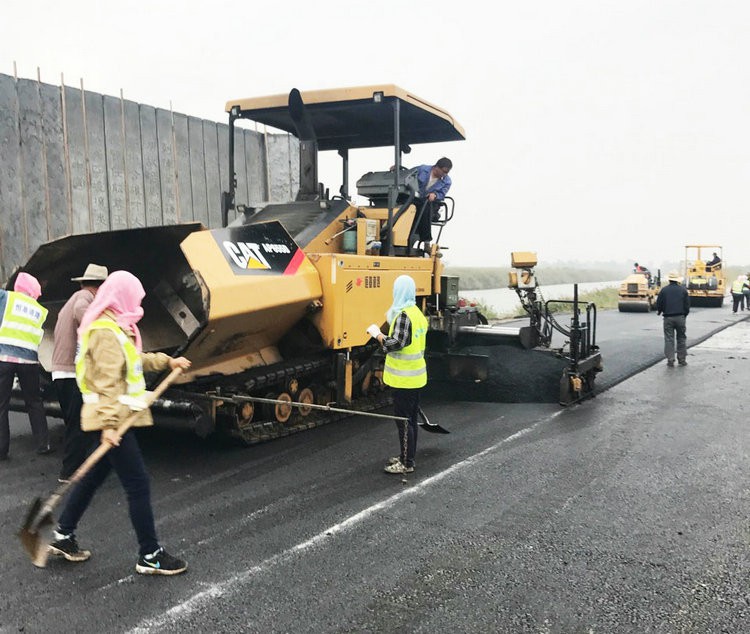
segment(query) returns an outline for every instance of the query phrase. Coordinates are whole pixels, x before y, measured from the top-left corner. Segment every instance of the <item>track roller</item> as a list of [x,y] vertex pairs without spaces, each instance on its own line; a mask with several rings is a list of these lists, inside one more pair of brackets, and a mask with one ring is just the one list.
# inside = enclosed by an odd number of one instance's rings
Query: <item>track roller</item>
[[288,422],[293,412],[293,406],[286,404],[292,402],[292,398],[288,393],[284,392],[275,397],[277,400],[282,401],[274,406],[274,416],[276,421],[283,424]]
[[[298,393],[297,401],[301,403],[311,404],[315,404],[315,400],[313,392],[310,388],[304,388]],[[303,406],[298,408],[299,413],[302,417],[306,417],[312,412],[312,408]]]

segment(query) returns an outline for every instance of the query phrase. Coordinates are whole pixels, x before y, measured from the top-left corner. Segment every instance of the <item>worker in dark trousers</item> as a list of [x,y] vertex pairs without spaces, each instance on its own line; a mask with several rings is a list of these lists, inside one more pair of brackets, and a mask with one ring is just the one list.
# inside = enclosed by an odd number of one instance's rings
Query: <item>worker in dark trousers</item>
[[120,438],[118,429],[133,411],[142,412],[132,427],[153,426],[153,420],[148,407],[144,373],[180,368],[184,370],[190,368],[190,361],[183,357],[173,358],[164,353],[144,352],[138,322],[143,316],[142,302],[146,293],[137,277],[125,271],[115,271],[108,276],[82,318],[78,333],[79,348],[76,361],[76,378],[84,404],[81,410],[81,427],[112,447],[73,488],[60,515],[58,525],[49,548],[50,554],[75,562],[84,562],[92,553],[78,546],[75,530],[95,495],[111,471],[115,471],[126,494],[130,519],[139,544],[139,556],[135,568],[137,573],[149,575],[177,575],[187,570],[187,562],[168,553],[158,541],[151,501],[150,481],[134,430],[130,429]]
[[74,293],[59,312],[55,326],[51,373],[65,425],[64,452],[59,478],[60,482],[67,481],[85,459],[92,447],[96,445],[95,437],[82,431],[80,423],[80,414],[83,403],[80,391],[76,382],[75,367],[75,357],[77,341],[77,331],[86,310],[93,301],[99,287],[107,277],[109,271],[105,267],[90,262],[82,276],[70,279],[80,284],[80,289]]
[[733,308],[732,306],[733,313],[737,313],[738,309],[744,310],[744,297],[743,290],[745,282],[745,276],[739,274],[736,279],[732,283],[731,288],[731,292],[733,303]]
[[17,377],[32,429],[37,455],[49,454],[52,450],[49,444],[48,425],[41,396],[38,357],[38,349],[43,337],[43,328],[48,312],[37,300],[41,294],[40,282],[33,276],[21,271],[15,280],[13,292],[0,289],[0,461],[8,460],[10,439],[9,412],[14,378]]
[[392,388],[395,416],[406,418],[408,422],[401,420],[396,421],[399,435],[400,455],[391,459],[385,468],[386,473],[397,474],[414,472],[417,441],[420,391],[427,384],[427,373],[424,355],[428,322],[416,304],[416,288],[414,280],[409,275],[401,275],[394,281],[393,296],[393,303],[386,314],[389,325],[389,335],[383,335],[376,323],[370,326],[366,331],[381,344],[386,354],[383,378],[385,384]]
[[656,307],[657,315],[663,315],[663,325],[665,344],[664,351],[668,366],[673,368],[675,361],[675,337],[676,339],[676,352],[677,360],[680,366],[686,366],[687,347],[686,342],[686,319],[690,309],[690,299],[687,291],[681,284],[681,279],[677,271],[671,271],[668,275],[668,284],[661,289],[657,297]]

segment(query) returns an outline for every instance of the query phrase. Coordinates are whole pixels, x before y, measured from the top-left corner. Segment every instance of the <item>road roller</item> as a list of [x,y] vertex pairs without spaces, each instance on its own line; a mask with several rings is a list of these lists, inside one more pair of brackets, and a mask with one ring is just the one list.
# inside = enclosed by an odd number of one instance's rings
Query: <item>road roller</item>
[[[684,271],[684,281],[690,297],[691,306],[698,307],[721,307],[727,292],[723,260],[723,249],[721,245],[696,244],[685,246]],[[708,258],[709,254],[713,254],[713,258]]]
[[618,310],[621,312],[647,312],[655,310],[657,296],[661,287],[661,280],[660,271],[657,271],[657,275],[653,276],[649,273],[645,273],[635,272],[627,276],[620,285],[618,293]]

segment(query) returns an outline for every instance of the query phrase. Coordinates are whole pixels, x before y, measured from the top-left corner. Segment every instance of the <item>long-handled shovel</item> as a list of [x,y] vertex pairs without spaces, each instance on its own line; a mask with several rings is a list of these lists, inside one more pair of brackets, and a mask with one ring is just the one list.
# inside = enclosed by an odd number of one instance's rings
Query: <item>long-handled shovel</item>
[[[18,534],[24,548],[30,556],[33,564],[38,567],[45,567],[49,554],[48,547],[52,540],[52,529],[54,524],[53,511],[69,489],[83,478],[98,461],[108,452],[111,446],[108,442],[102,442],[87,458],[66,483],[61,484],[47,500],[36,498],[28,511],[24,522]],[[183,370],[176,368],[147,397],[146,402],[149,407],[163,393]],[[117,436],[122,437],[145,410],[139,410],[131,413],[117,429]]]

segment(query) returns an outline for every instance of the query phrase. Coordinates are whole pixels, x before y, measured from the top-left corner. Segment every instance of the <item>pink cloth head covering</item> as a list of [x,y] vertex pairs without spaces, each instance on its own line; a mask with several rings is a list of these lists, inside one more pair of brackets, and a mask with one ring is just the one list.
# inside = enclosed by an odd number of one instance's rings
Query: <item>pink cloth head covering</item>
[[140,333],[136,324],[143,316],[144,312],[141,303],[145,296],[145,292],[139,279],[127,271],[120,270],[111,273],[98,289],[94,299],[87,309],[82,318],[78,331],[79,338],[92,322],[99,318],[108,309],[115,317],[117,324],[124,330],[132,332],[135,337],[135,344],[138,351],[142,351],[142,342]]
[[20,272],[15,280],[14,291],[22,293],[36,300],[41,294],[41,286],[37,279],[33,276],[24,272]]

